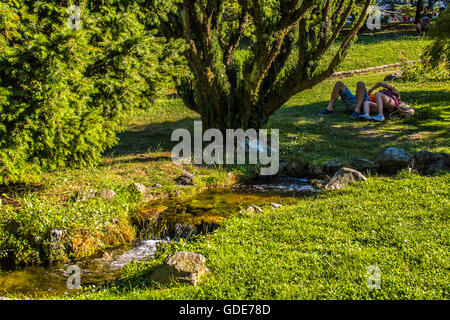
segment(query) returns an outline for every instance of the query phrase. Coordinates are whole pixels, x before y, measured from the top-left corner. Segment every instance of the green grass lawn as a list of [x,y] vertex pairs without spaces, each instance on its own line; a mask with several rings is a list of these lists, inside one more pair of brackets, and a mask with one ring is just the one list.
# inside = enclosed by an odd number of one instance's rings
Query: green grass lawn
[[[265,214],[260,217],[241,215],[232,219],[214,235],[189,245],[189,249],[205,254],[214,276],[200,287],[153,291],[139,286],[139,273],[146,274],[157,259],[147,264],[133,264],[124,270],[124,277],[136,284],[136,293],[110,290],[87,297],[136,298],[409,298],[448,298],[448,233],[448,175],[430,178],[407,175],[396,178],[373,177],[365,184],[358,184],[342,191],[324,194],[315,199],[304,200],[296,206]],[[226,183],[228,168],[184,166],[172,164],[170,153],[174,143],[169,140],[175,128],[193,128],[193,121],[200,117],[186,108],[179,99],[159,101],[148,112],[131,115],[128,130],[119,134],[120,142],[116,147],[108,151],[101,163],[94,168],[61,170],[45,173],[41,184],[0,186],[1,207],[0,224],[12,218],[23,222],[23,238],[8,237],[0,228],[0,248],[13,246],[19,250],[21,261],[33,261],[34,256],[27,239],[28,235],[44,235],[52,228],[69,228],[74,239],[88,239],[87,246],[79,248],[78,257],[88,256],[92,252],[135,239],[128,219],[138,205],[138,197],[126,188],[135,181],[150,186],[161,183],[163,192],[174,193],[180,192],[173,179],[186,170],[196,175],[195,186],[182,189],[182,195],[192,194],[208,186],[216,186]],[[411,153],[423,150],[450,153],[448,122],[450,118],[450,81],[417,83],[395,82],[404,100],[418,110],[415,118],[374,123],[350,120],[341,102],[336,105],[337,112],[322,119],[316,114],[326,107],[335,80],[328,80],[296,96],[270,118],[267,128],[280,129],[281,159],[321,165],[324,161],[336,158],[347,162],[356,157],[372,159],[386,147],[401,147]],[[413,61],[427,42],[421,38],[388,36],[384,37],[362,36],[352,49],[340,70],[360,69],[400,61],[401,48],[409,48],[403,57]],[[73,201],[75,191],[113,189],[118,195],[112,202],[96,199],[85,202]],[[383,290],[369,292],[365,286],[365,269],[372,264],[379,265],[383,273]],[[354,91],[357,81],[363,81],[369,86],[384,79],[384,73],[349,78],[342,80]]]
[[360,36],[349,52],[347,57],[339,67],[337,71],[346,71],[366,68],[401,62],[403,60],[405,61],[418,60],[422,49],[428,45],[431,42],[425,38],[417,36],[387,35],[383,36],[383,35],[376,34],[374,35],[364,35]]
[[[416,114],[412,119],[388,120],[382,123],[367,122],[350,119],[348,114],[343,104],[339,99],[335,106],[336,112],[326,117],[316,115],[327,106],[335,80],[328,80],[307,91],[301,93],[293,98],[269,120],[268,127],[280,130],[280,146],[281,158],[300,161],[321,163],[326,160],[337,158],[345,162],[357,157],[363,157],[371,160],[386,147],[400,147],[411,153],[423,150],[438,152],[450,152],[448,124],[450,119],[450,81],[418,83],[400,81],[393,83],[402,95],[402,99],[416,109]],[[363,81],[369,87],[384,79],[385,74],[372,74],[342,79],[354,93],[357,81]]]
[[[223,227],[213,234],[205,236],[190,244],[183,243],[172,249],[190,251],[203,254],[212,273],[201,285],[194,287],[178,286],[161,290],[149,289],[143,285],[150,272],[166,255],[162,253],[158,259],[129,265],[123,271],[123,281],[122,285],[92,293],[87,292],[71,298],[84,299],[449,299],[449,264],[449,175],[427,178],[404,172],[393,178],[373,178],[366,182],[357,183],[343,190],[327,193],[317,197],[303,200],[295,206],[283,208],[276,211],[267,208],[264,214],[256,215],[243,212],[227,221]],[[381,289],[369,289],[366,284],[368,276],[366,272],[369,266],[378,266],[381,271]]]

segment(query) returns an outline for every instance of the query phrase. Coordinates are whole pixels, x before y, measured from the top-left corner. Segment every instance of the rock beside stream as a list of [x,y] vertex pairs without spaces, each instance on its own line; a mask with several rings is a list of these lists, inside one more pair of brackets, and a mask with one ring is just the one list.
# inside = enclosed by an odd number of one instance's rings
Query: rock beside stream
[[401,148],[393,148],[391,147],[386,149],[380,154],[378,156],[376,160],[379,166],[379,171],[386,173],[395,173],[400,170],[409,167],[412,159],[412,157]]
[[277,203],[276,203],[273,202],[269,204],[271,205],[273,209],[278,209],[282,207],[282,205]]
[[333,159],[335,160],[330,160],[323,163],[323,166],[325,173],[329,174],[333,174],[343,167],[343,163],[339,160],[337,159]]
[[356,170],[348,168],[340,168],[336,173],[331,180],[325,187],[325,189],[329,190],[333,190],[340,189],[351,183],[358,181],[367,181],[367,178],[360,172]]
[[352,168],[361,172],[367,173],[368,172],[377,171],[379,167],[379,164],[371,161],[367,159],[363,158],[356,158],[351,161],[351,166]]
[[256,205],[251,205],[248,209],[247,207],[247,212],[252,213],[263,213],[264,211],[263,209]]
[[210,272],[210,271],[206,266],[206,258],[202,255],[191,252],[184,252],[182,251],[168,256],[161,265],[159,265],[151,275],[148,281],[149,285],[169,285],[173,282],[183,283],[187,283],[192,285],[196,285],[202,276]]
[[103,189],[105,190],[101,190],[96,193],[96,196],[109,201],[110,200],[112,200],[116,195],[116,194],[113,190],[109,189]]
[[22,229],[22,223],[19,221],[17,221],[12,218],[8,220],[8,221],[3,227],[4,231],[5,231],[11,234],[17,235]]
[[81,190],[76,192],[75,195],[76,199],[80,200],[81,201],[86,201],[94,198],[97,197],[107,200],[112,200],[116,195],[116,194],[113,190],[109,189],[105,189],[97,191],[92,189],[87,189],[85,190]]
[[419,172],[426,175],[430,175],[442,170],[450,170],[450,154],[444,153],[435,153],[427,151],[421,151],[414,154],[413,159],[413,168]]
[[194,185],[194,175],[191,173],[186,172],[176,178],[175,181],[177,184],[184,185]]

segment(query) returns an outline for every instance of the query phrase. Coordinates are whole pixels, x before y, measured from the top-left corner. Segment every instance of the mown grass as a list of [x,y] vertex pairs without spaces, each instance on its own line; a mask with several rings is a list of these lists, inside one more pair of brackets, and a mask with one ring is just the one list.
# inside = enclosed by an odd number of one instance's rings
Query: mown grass
[[[229,222],[231,226],[218,231],[229,246],[228,253],[223,246],[220,257],[202,249],[203,245],[212,244],[208,240],[198,241],[192,249],[203,250],[215,272],[214,280],[199,288],[180,288],[162,292],[143,290],[138,297],[166,298],[177,297],[241,297],[249,298],[316,297],[320,298],[347,297],[442,297],[449,292],[440,279],[448,279],[441,275],[427,275],[429,271],[421,269],[436,285],[436,293],[432,293],[422,282],[416,294],[399,275],[412,265],[404,261],[396,248],[391,255],[387,247],[389,243],[387,230],[393,231],[395,219],[400,219],[402,233],[408,241],[414,235],[407,233],[406,226],[418,226],[420,213],[429,212],[431,216],[425,216],[431,234],[428,238],[418,230],[418,239],[431,242],[439,238],[429,238],[438,232],[448,232],[447,226],[438,217],[434,226],[430,222],[436,208],[441,212],[440,204],[448,202],[443,189],[449,183],[446,176],[428,179],[413,176],[398,181],[387,178],[375,178],[363,187],[357,185],[347,191],[328,194],[316,200],[307,200],[297,207],[268,215],[263,218],[239,216]],[[45,236],[51,228],[67,228],[75,239],[89,239],[90,246],[80,247],[79,252],[81,256],[133,239],[128,219],[140,200],[126,188],[130,183],[139,182],[149,186],[161,184],[160,192],[190,194],[208,186],[220,185],[227,182],[227,169],[214,167],[179,166],[172,163],[169,153],[174,143],[170,141],[171,132],[177,128],[191,128],[198,115],[188,110],[179,99],[160,101],[147,112],[130,115],[130,123],[127,130],[119,135],[120,143],[108,152],[98,167],[83,169],[67,169],[46,173],[42,182],[32,186],[17,185],[0,188],[1,203],[0,225],[12,218],[23,222],[22,234],[18,237],[8,235],[0,230],[0,248],[11,246],[19,249],[22,262],[33,261],[35,255],[29,244],[28,235]],[[267,127],[280,129],[281,159],[317,164],[336,158],[347,162],[356,157],[372,158],[387,146],[402,147],[411,153],[421,150],[449,152],[449,96],[450,82],[395,83],[406,101],[417,109],[417,116],[408,120],[394,120],[379,124],[350,120],[340,101],[336,104],[336,114],[323,118],[316,115],[326,106],[335,80],[329,80],[294,97],[270,119]],[[341,70],[357,69],[400,61],[396,53],[403,47],[407,48],[405,60],[414,60],[425,40],[414,38],[401,38],[362,36],[352,49]],[[390,257],[398,264],[398,275],[392,278],[404,287],[380,295],[372,291],[368,293],[348,282],[361,280],[362,260],[365,268],[369,246],[386,271]],[[361,219],[365,219],[385,236],[387,245],[381,241],[363,246],[361,256],[351,239],[358,234],[342,216],[335,226],[322,218],[336,217],[341,214],[355,219],[360,212],[365,212]],[[87,189],[113,189],[118,195],[111,203],[98,198],[83,202],[72,199],[74,192]],[[343,79],[353,91],[357,81],[365,81],[369,86],[383,79],[384,74],[373,74]],[[173,180],[177,176],[186,171],[195,173],[195,186],[180,189]],[[260,253],[268,259],[265,267],[258,271],[243,260]],[[306,243],[312,251],[297,251],[291,242],[290,233]],[[265,240],[253,233],[246,234],[253,228],[264,236],[277,237],[279,246],[275,249],[275,242],[264,247]],[[301,235],[291,228],[285,236],[279,229],[293,218]],[[291,272],[280,278],[270,270],[296,269],[299,274],[290,280]],[[132,297],[131,292],[123,295],[108,291],[92,297]],[[337,245],[323,238],[333,233],[342,235]],[[429,248],[421,242],[422,247],[417,246],[417,256],[427,256]],[[336,261],[339,272],[321,261],[319,251],[328,262]],[[426,189],[428,193],[419,206],[413,203],[412,198],[420,198]],[[137,279],[132,265],[125,272],[129,272],[128,279]],[[232,268],[240,271],[235,280],[230,278]],[[433,259],[437,271],[442,270],[442,263]],[[430,257],[442,256],[435,247]],[[244,259],[229,261],[232,253]],[[399,200],[403,192],[408,195],[408,201]],[[344,286],[337,296],[333,292],[338,286]],[[411,215],[401,217],[411,205]],[[313,246],[314,238],[320,243],[320,249]],[[257,225],[257,219],[263,219],[264,225]],[[139,265],[140,270],[145,274],[146,266]],[[388,213],[397,210],[392,219]],[[301,286],[297,286],[296,280],[301,279]],[[272,282],[268,290],[262,289]],[[388,195],[379,194],[384,189]],[[216,276],[223,273],[223,279]]]
[[[322,163],[327,160],[338,158],[345,163],[356,157],[362,157],[372,160],[386,147],[397,147],[404,148],[407,152],[414,153],[421,150],[427,150],[435,152],[450,152],[448,122],[450,118],[450,102],[449,97],[450,81],[420,83],[397,81],[393,83],[402,95],[402,99],[416,109],[416,115],[411,119],[389,120],[382,123],[368,122],[350,119],[349,115],[340,99],[335,106],[336,113],[323,117],[316,115],[326,107],[330,98],[330,93],[336,80],[328,80],[294,97],[269,120],[268,127],[280,130],[280,146],[281,158],[303,162]],[[383,81],[385,74],[381,73],[341,79],[354,93],[357,81],[363,81],[368,88],[379,81]]]
[[337,71],[345,71],[361,69],[406,61],[418,60],[422,51],[430,42],[428,39],[418,36],[386,35],[374,34],[372,35],[361,35],[353,45],[344,61],[339,67]]
[[[315,198],[304,199],[294,206],[275,210],[267,208],[263,214],[250,214],[243,212],[228,220],[217,232],[200,238],[194,243],[181,243],[160,255],[157,259],[128,265],[123,271],[121,285],[68,297],[76,299],[449,299],[449,255],[448,248],[450,236],[449,221],[449,174],[428,178],[403,171],[393,178],[372,178],[365,182],[357,183],[342,190],[325,193]],[[160,290],[146,287],[144,283],[154,266],[162,261],[167,254],[177,250],[193,251],[204,255],[213,275],[207,277],[201,285],[195,287],[177,286]],[[368,289],[367,284],[369,266],[378,266],[381,271],[381,289]]]

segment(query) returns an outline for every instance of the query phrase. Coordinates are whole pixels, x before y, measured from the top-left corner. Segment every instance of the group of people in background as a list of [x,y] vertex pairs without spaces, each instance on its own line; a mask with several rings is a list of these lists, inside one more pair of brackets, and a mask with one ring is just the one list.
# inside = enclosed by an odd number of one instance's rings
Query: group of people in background
[[422,34],[427,31],[430,23],[445,11],[445,8],[441,7],[438,12],[432,8],[425,7],[420,16],[419,22],[416,25],[416,29],[418,33],[418,34]]

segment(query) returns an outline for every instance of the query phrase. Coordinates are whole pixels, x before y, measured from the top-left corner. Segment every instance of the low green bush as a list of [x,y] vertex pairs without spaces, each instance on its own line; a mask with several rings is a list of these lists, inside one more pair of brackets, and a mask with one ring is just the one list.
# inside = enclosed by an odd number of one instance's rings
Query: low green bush
[[70,28],[68,8],[72,1],[54,3],[42,1],[8,0],[0,3],[0,110],[0,183],[38,181],[40,171],[66,166],[88,166],[96,163],[104,150],[117,142],[116,133],[123,129],[124,119],[127,113],[135,109],[148,107],[167,84],[170,76],[170,59],[160,60],[164,45],[152,32],[151,15],[138,5],[136,1],[92,1],[80,3],[81,29]]

